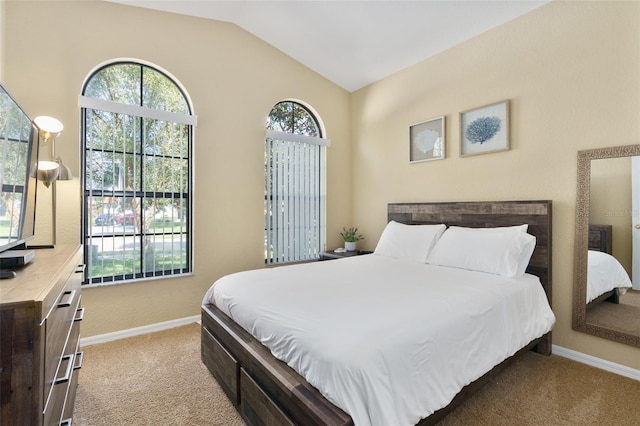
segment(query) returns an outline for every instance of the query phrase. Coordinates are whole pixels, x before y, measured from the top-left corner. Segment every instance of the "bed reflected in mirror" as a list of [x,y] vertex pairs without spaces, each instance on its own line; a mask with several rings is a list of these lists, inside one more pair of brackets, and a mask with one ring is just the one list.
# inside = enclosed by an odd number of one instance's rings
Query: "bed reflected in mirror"
[[578,152],[578,188],[576,212],[576,280],[574,290],[574,306],[573,323],[574,329],[631,345],[640,346],[640,185],[632,183],[640,181],[640,145],[625,146],[582,151]]

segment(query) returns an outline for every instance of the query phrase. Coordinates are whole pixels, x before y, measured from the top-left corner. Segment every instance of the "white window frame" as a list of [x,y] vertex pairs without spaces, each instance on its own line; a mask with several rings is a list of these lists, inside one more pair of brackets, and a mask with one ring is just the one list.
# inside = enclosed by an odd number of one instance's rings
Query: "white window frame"
[[[265,141],[265,264],[270,265],[316,260],[320,258],[320,253],[325,249],[326,229],[326,149],[332,142],[328,139],[267,129]],[[305,109],[318,125],[318,131],[321,132],[318,118],[306,106],[294,101],[284,101],[295,103]],[[296,161],[288,161],[291,157]]]
[[[86,140],[85,118],[87,110],[96,110],[108,112],[130,117],[135,120],[154,120],[177,124],[187,125],[188,149],[187,157],[188,165],[188,175],[187,192],[180,197],[186,199],[186,209],[188,217],[183,231],[182,227],[177,233],[167,233],[173,235],[186,234],[186,266],[173,269],[153,271],[143,271],[91,278],[86,272],[84,285],[120,284],[133,281],[172,277],[191,274],[193,270],[193,231],[192,227],[193,193],[193,129],[197,124],[197,116],[193,114],[185,114],[153,109],[145,106],[126,104],[80,95],[78,99],[78,104],[81,109],[83,175],[86,164],[87,147]],[[148,68],[163,75],[180,90],[184,97],[190,111],[193,110],[190,100],[181,85],[169,74],[151,64],[130,60],[125,61],[116,61],[102,65],[92,73],[85,83],[84,87],[97,72],[102,69],[123,64],[129,64]],[[82,238],[85,243],[85,264],[90,265],[92,255],[92,247],[86,245],[87,238],[91,238],[88,228],[92,226],[91,217],[87,212],[86,203],[93,195],[91,190],[87,189],[83,178],[82,182],[83,220]],[[146,236],[156,235],[150,231],[147,233],[141,230],[136,233],[141,239]],[[141,148],[138,155],[145,158],[152,155],[143,152]],[[136,193],[144,193],[147,197],[148,191],[141,190],[129,192]],[[122,238],[127,237],[123,230]],[[140,145],[145,142],[141,138]]]

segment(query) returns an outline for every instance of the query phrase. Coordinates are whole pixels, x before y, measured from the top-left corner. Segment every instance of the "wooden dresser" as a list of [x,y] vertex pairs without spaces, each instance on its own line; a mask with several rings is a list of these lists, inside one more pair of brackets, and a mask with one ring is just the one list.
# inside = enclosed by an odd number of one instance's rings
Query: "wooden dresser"
[[35,259],[25,267],[18,269],[16,278],[0,280],[0,425],[70,425],[78,379],[78,372],[82,364],[82,353],[78,352],[80,325],[84,311],[81,307],[81,287],[83,271],[81,246],[59,246],[54,249],[37,250]]

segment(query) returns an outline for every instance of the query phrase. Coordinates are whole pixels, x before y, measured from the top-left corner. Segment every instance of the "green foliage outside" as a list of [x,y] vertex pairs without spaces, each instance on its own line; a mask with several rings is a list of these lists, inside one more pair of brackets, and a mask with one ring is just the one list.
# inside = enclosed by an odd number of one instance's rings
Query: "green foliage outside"
[[[102,252],[100,257],[91,262],[91,267],[89,272],[90,276],[116,276],[134,273],[138,273],[142,271],[139,252],[125,253],[125,257],[121,251],[113,252]],[[186,259],[186,251],[178,255],[156,256],[156,266],[155,270],[160,271],[183,267],[180,265],[185,265]]]
[[10,226],[12,221],[8,218],[0,218],[0,235],[9,235]]
[[290,133],[316,137],[320,137],[318,124],[312,114],[305,107],[298,103],[289,101],[285,101],[277,104],[273,107],[269,114],[266,126],[267,129]]
[[[93,226],[98,215],[105,213],[125,218],[118,232],[128,238],[121,248],[105,248],[100,243],[101,250],[97,257],[92,255],[89,277],[135,274],[186,267],[190,264],[184,254],[177,256],[171,252],[166,253],[156,234],[165,233],[168,240],[187,237],[185,232],[190,226],[187,215],[190,186],[190,153],[191,129],[189,125],[107,111],[87,109],[85,116],[86,137],[85,142],[85,171],[88,221]],[[183,94],[173,81],[155,69],[135,63],[120,63],[100,69],[88,82],[84,94],[88,97],[175,113],[190,114],[189,107]],[[103,227],[95,231],[91,226],[87,231],[93,240],[104,238]],[[168,211],[174,217],[156,219]]]

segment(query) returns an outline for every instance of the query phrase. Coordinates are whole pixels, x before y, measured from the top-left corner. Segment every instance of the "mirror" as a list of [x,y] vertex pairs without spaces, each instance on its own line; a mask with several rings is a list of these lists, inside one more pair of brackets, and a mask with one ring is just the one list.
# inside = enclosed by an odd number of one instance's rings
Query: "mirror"
[[575,274],[573,314],[573,329],[626,344],[640,347],[640,145],[624,146],[578,151],[577,201],[576,205]]

